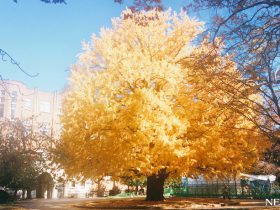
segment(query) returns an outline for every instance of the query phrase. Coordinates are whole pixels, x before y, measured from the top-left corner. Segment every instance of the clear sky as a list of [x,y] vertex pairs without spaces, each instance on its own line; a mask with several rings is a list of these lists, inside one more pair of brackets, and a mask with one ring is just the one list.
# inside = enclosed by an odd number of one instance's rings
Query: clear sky
[[[112,17],[119,16],[121,12],[127,5],[125,4],[121,5],[113,2],[115,0],[66,0],[68,5],[62,4],[46,4],[38,0],[18,0],[17,4],[10,0],[0,0],[0,12],[1,16],[0,27],[0,48],[8,52],[18,62],[24,70],[31,74],[39,73],[39,76],[32,78],[28,77],[9,62],[4,62],[0,59],[0,74],[5,79],[17,80],[21,81],[31,88],[37,87],[41,90],[48,91],[61,91],[67,82],[67,78],[69,73],[69,67],[76,62],[77,54],[81,52],[81,41],[89,41],[93,33],[98,34],[101,27],[110,27]],[[174,10],[179,11],[186,1],[182,0],[164,0],[165,8],[171,7]]]

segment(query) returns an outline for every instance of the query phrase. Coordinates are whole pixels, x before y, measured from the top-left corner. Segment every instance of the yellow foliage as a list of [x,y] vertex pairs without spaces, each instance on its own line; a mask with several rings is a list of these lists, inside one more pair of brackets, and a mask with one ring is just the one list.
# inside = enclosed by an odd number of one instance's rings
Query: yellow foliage
[[[256,98],[256,94],[243,85],[242,79],[230,57],[222,57],[218,48],[212,53],[213,48],[208,44],[207,39],[202,43],[196,46],[192,43],[202,29],[203,24],[188,17],[185,13],[159,12],[153,11],[136,13],[126,10],[120,17],[112,20],[112,29],[102,29],[99,37],[93,36],[91,42],[84,45],[84,51],[79,57],[79,61],[73,66],[70,78],[70,86],[64,96],[64,110],[62,118],[63,128],[61,143],[59,147],[60,153],[60,161],[70,175],[81,174],[86,177],[96,177],[106,175],[116,176],[138,174],[147,176],[158,173],[163,168],[171,176],[181,175],[196,176],[202,174],[206,177],[232,175],[248,169],[259,157],[261,149],[258,145],[262,142],[262,137],[252,121],[243,112],[249,107],[254,106],[253,101],[241,99],[244,95]],[[258,114],[250,110],[250,116],[258,121]],[[236,107],[235,100],[246,104],[242,107],[239,103]],[[242,94],[237,94],[232,90],[241,90]]]

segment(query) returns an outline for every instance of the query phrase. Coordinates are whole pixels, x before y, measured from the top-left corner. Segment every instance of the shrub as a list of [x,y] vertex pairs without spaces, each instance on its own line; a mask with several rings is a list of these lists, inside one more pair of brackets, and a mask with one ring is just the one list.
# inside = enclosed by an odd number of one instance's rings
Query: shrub
[[9,193],[3,190],[0,190],[0,202],[1,204],[11,202],[13,200],[11,196],[8,194]]
[[121,193],[121,190],[116,186],[112,186],[114,187],[110,190],[109,191],[109,196],[114,196]]

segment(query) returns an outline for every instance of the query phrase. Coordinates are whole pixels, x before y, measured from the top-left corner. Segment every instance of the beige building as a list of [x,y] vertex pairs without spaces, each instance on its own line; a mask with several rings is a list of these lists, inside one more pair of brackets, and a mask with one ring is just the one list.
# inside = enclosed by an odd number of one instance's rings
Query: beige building
[[18,81],[10,80],[5,80],[1,82],[0,91],[0,119],[18,119],[23,120],[35,129],[39,129],[47,134],[57,137],[59,133],[61,127],[59,121],[59,116],[61,113],[61,95],[57,92],[47,92],[41,91],[36,88],[31,88],[27,87],[24,83]]

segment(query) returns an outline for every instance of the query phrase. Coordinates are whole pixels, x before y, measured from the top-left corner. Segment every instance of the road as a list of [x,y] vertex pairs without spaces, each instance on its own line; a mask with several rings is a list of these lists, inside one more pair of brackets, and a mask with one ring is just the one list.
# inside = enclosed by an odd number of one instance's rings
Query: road
[[85,210],[85,208],[79,208],[74,206],[82,203],[85,204],[88,202],[93,201],[99,199],[105,199],[103,198],[81,198],[77,199],[73,198],[66,198],[64,199],[37,199],[22,201],[17,202],[15,206],[20,207],[24,209],[35,210],[56,210],[65,209],[72,210],[72,209],[76,210],[81,209]]

